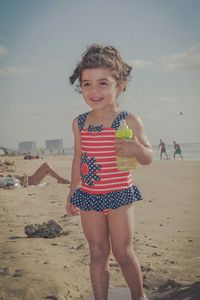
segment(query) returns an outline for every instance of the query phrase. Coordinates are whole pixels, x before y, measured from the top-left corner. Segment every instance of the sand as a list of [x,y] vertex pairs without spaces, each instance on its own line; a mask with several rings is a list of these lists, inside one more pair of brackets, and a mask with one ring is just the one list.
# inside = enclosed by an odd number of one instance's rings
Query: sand
[[[58,184],[53,178],[47,176],[44,180],[45,184],[23,188],[16,188],[12,190],[0,189],[0,299],[8,300],[13,299],[20,300],[61,299],[92,299],[92,295],[89,274],[89,253],[88,246],[82,231],[79,217],[70,217],[66,215],[65,208],[66,197],[69,190],[69,185]],[[199,203],[200,195],[199,183],[200,179],[200,162],[194,161],[155,161],[149,166],[139,166],[134,173],[135,182],[140,188],[145,199],[134,205],[135,215],[135,236],[133,241],[137,255],[141,263],[145,287],[150,300],[158,299],[187,299],[177,297],[167,298],[167,295],[177,289],[177,283],[190,285],[200,280],[200,240],[199,236],[200,220],[200,207]],[[20,157],[9,157],[4,159],[14,164],[7,167],[7,172],[21,175],[25,173],[32,174],[41,163],[45,161],[50,162],[59,173],[69,179],[71,170],[71,157],[61,156],[51,156],[36,160],[24,160]],[[28,224],[43,223],[53,218],[64,230],[64,235],[52,239],[36,238],[27,238],[24,232],[24,227]],[[121,292],[121,300],[130,299],[126,286],[118,265],[111,256],[110,265],[111,273],[110,288],[110,299],[118,299]],[[199,299],[192,296],[188,299]]]

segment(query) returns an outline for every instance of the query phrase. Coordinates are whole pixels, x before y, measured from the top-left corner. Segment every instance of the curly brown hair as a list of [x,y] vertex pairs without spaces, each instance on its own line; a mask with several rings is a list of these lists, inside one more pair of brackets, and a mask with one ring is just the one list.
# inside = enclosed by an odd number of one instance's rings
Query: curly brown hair
[[79,80],[79,84],[77,86],[77,90],[81,91],[80,90],[82,72],[84,69],[88,69],[101,67],[105,67],[111,69],[113,77],[118,81],[122,80],[126,82],[130,78],[131,74],[132,67],[123,61],[123,60],[118,50],[111,46],[104,46],[100,44],[94,44],[90,45],[87,50],[83,53],[82,58],[82,62],[78,63],[73,73],[69,78],[71,84],[75,84],[74,83],[77,79]]

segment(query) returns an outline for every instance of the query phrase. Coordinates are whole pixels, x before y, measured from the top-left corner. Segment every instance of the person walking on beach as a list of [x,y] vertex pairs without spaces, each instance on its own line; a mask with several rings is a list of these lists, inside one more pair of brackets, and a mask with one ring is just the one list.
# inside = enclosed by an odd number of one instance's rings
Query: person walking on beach
[[160,144],[158,146],[158,150],[160,148],[161,149],[160,152],[160,160],[162,160],[162,154],[165,153],[166,158],[169,159],[169,158],[166,152],[166,149],[164,141],[163,142],[161,138],[160,140]]
[[[72,216],[80,214],[81,218],[83,231],[89,244],[90,252],[90,273],[94,296],[95,300],[107,300],[109,283],[109,258],[111,250],[121,268],[123,274],[131,293],[132,299],[137,300],[147,299],[144,292],[140,265],[133,248],[133,203],[142,199],[141,193],[132,181],[131,171],[118,171],[116,163],[116,155],[126,157],[136,157],[140,164],[147,165],[151,163],[153,158],[153,152],[144,131],[144,127],[140,118],[121,109],[117,102],[118,97],[125,90],[127,81],[130,75],[132,67],[125,63],[116,49],[111,46],[104,46],[97,44],[92,44],[82,56],[82,60],[77,66],[70,78],[71,85],[77,80],[85,102],[91,107],[90,111],[82,114],[75,118],[72,124],[75,144],[74,158],[72,164],[71,186],[66,205],[67,213]],[[131,140],[115,140],[115,132],[119,126],[121,120],[126,120],[127,125],[134,131],[135,135]],[[81,186],[77,188],[80,182]]]
[[174,152],[174,160],[177,153],[178,154],[179,154],[183,161],[183,157],[182,157],[180,145],[178,143],[177,144],[175,140],[174,143],[173,141],[175,151]]

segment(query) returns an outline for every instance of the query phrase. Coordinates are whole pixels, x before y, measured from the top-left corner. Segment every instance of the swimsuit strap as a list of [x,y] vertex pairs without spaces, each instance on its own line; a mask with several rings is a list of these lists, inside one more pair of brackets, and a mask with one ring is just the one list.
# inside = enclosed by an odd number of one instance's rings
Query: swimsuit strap
[[78,127],[81,132],[83,130],[86,119],[89,113],[90,112],[86,112],[78,116]]
[[[124,111],[120,112],[114,120],[111,126],[111,128],[115,129],[116,131],[120,125],[120,121],[124,119],[128,116],[128,112],[127,111]],[[90,112],[86,112],[84,113],[79,115],[78,118],[78,127],[81,132],[83,130],[86,119],[89,113]]]
[[124,119],[128,116],[128,112],[127,111],[123,111],[121,112],[120,112],[114,120],[111,126],[112,128],[116,130],[118,129],[120,125],[120,121]]

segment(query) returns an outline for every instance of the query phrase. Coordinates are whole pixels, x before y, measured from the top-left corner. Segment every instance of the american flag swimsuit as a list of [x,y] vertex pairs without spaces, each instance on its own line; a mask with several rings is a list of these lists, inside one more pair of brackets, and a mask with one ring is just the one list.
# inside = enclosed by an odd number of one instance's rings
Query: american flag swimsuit
[[94,126],[89,125],[88,128],[84,128],[85,121],[89,112],[87,112],[78,116],[78,126],[80,131],[81,143],[81,157],[80,164],[81,186],[74,193],[71,199],[71,203],[82,210],[87,210],[85,211],[94,210],[107,214],[109,210],[117,208],[123,205],[127,205],[142,199],[141,194],[137,187],[133,185],[131,171],[121,171],[117,169],[116,158],[116,154],[114,145],[115,141],[115,132],[118,128],[121,120],[126,118],[128,114],[126,111],[122,111],[115,119],[110,127]]

